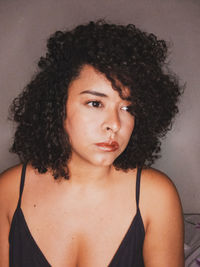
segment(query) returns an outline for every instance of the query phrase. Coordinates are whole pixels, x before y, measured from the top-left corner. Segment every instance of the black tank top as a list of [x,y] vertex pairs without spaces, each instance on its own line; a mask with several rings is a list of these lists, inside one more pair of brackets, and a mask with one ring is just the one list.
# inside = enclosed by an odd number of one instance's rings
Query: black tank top
[[[10,267],[50,267],[50,265],[40,249],[32,236],[27,224],[21,208],[21,201],[24,185],[26,168],[25,164],[22,169],[21,181],[20,188],[20,193],[17,207],[13,216],[9,236],[9,257]],[[145,233],[144,227],[140,212],[139,205],[140,183],[141,169],[138,169],[137,173],[136,186],[136,197],[137,211],[124,237],[112,259],[108,267],[144,267],[142,250]]]

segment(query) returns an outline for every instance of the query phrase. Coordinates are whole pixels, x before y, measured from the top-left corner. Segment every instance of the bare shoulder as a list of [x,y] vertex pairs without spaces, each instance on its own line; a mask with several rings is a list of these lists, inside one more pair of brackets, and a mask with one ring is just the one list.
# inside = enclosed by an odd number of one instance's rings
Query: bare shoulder
[[16,184],[19,179],[19,178],[21,175],[22,165],[21,164],[11,167],[0,174],[0,190],[5,191],[3,190],[9,191]]
[[145,169],[142,171],[141,188],[141,210],[144,216],[146,223],[146,232],[144,244],[144,254],[145,266],[173,266],[171,267],[179,266],[183,266],[184,259],[183,246],[183,219],[181,203],[175,186],[169,177],[159,171],[152,169]]
[[19,195],[19,191],[21,172],[22,167],[21,165],[17,165],[8,169],[2,173],[0,175],[0,200],[1,212],[5,214],[6,212],[8,216],[10,212],[11,211],[12,211],[14,207],[16,207],[17,200]]
[[146,216],[147,221],[154,220],[156,215],[158,219],[164,216],[163,212],[165,209],[165,215],[174,216],[179,216],[181,220],[182,213],[182,209],[180,199],[176,188],[174,184],[170,178],[165,174],[157,170],[151,168],[149,169],[145,169],[142,171],[141,188],[141,204],[143,209]]
[[9,179],[10,176],[10,179],[12,179],[11,177],[17,176],[16,175],[20,172],[21,174],[22,164],[18,164],[18,165],[13,166],[4,171],[0,174],[0,182],[1,182],[6,179]]
[[[142,211],[146,218],[146,215],[155,215],[152,213],[156,212],[156,208],[159,209],[172,207],[173,209],[177,207],[177,209],[181,210],[181,205],[180,200],[177,189],[171,179],[167,175],[160,171],[152,168],[144,168],[141,173],[140,200],[139,204]],[[128,178],[127,181],[131,181],[130,187],[134,178],[135,181],[137,174],[137,169],[133,169],[121,174],[123,178],[126,177]]]
[[170,178],[165,174],[158,170],[151,168],[147,169],[143,169],[142,173],[142,177],[141,181],[143,194],[145,198],[146,199],[151,200],[152,204],[158,203],[159,200],[160,204],[164,203],[167,204],[180,204],[180,202],[177,190],[174,184]]

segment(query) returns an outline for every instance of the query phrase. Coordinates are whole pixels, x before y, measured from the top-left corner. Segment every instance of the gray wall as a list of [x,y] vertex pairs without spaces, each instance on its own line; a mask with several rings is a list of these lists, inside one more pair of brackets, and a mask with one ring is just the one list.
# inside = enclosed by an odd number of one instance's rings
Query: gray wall
[[7,121],[8,107],[12,99],[17,95],[30,79],[36,69],[36,64],[39,57],[45,50],[45,44],[47,37],[57,29],[70,28],[84,22],[99,18],[106,18],[113,22],[126,23],[133,23],[145,30],[154,33],[170,42],[172,46],[170,57],[170,64],[174,71],[181,77],[181,81],[187,83],[186,90],[180,106],[180,111],[173,128],[163,143],[163,157],[154,165],[168,174],[176,185],[180,194],[185,212],[200,212],[200,167],[199,163],[200,155],[200,124],[199,115],[200,92],[199,88],[200,66],[200,0],[194,0],[93,0],[69,0],[33,0],[0,0],[0,85],[1,95],[0,108],[1,112],[0,119],[0,171],[18,162],[17,157],[9,153],[8,149],[11,143],[13,131],[13,125]]

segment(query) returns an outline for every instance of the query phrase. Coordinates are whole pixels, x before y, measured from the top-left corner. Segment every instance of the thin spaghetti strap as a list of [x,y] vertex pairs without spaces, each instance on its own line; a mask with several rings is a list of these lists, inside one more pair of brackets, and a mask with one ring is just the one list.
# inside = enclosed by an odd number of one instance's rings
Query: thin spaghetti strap
[[142,168],[138,168],[137,171],[136,186],[136,198],[137,210],[139,207],[139,201],[140,191],[140,187],[141,173]]
[[27,164],[25,163],[22,168],[21,177],[20,187],[20,191],[18,203],[17,207],[18,209],[21,205],[21,200],[24,187],[24,183],[25,179],[26,168]]

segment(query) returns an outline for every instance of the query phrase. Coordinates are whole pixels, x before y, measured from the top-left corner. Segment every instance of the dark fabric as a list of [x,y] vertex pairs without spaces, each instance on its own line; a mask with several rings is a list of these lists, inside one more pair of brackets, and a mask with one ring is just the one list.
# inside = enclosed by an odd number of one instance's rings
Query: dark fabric
[[[9,242],[10,246],[9,253],[10,267],[47,267],[51,266],[43,254],[33,238],[30,232],[22,211],[20,205],[21,207],[21,199],[23,191],[25,176],[26,168],[25,164],[22,169],[22,172],[20,188],[20,194],[17,207],[14,214],[11,225],[9,237]],[[137,173],[136,186],[136,194],[137,212],[135,216],[132,221],[130,226],[120,245],[112,259],[108,267],[144,267],[142,251],[145,233],[144,227],[139,208],[140,181],[141,169],[138,169]]]

